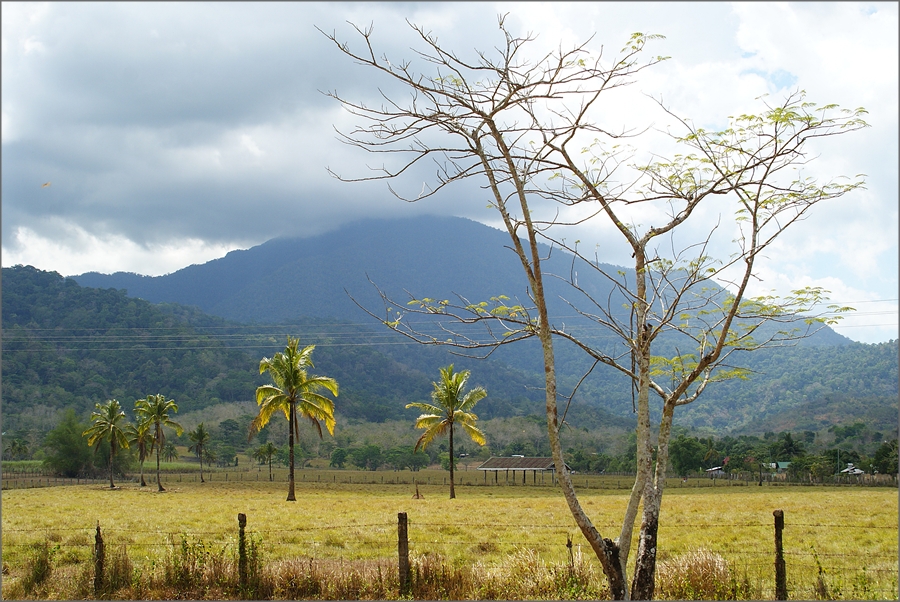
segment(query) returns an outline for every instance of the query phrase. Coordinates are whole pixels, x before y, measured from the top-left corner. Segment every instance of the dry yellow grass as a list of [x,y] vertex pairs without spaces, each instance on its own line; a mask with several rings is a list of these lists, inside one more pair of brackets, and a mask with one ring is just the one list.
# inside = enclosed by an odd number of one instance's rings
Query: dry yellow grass
[[[590,565],[591,552],[576,529],[559,490],[549,487],[459,487],[456,500],[449,500],[445,486],[419,485],[423,499],[412,499],[412,485],[316,483],[297,481],[297,503],[287,503],[285,483],[253,482],[169,483],[164,494],[129,483],[114,491],[98,485],[4,491],[2,495],[3,563],[15,577],[30,551],[30,542],[49,540],[56,546],[54,564],[74,569],[90,559],[94,531],[99,520],[107,546],[125,544],[137,570],[152,570],[184,535],[189,542],[202,542],[208,550],[233,552],[237,536],[237,513],[248,515],[248,531],[260,541],[266,561],[293,561],[304,558],[338,561],[396,559],[397,512],[408,512],[411,555],[417,558],[439,557],[453,567],[476,566],[484,573],[510,569],[510,559],[530,555],[532,560],[563,565],[568,562],[567,535]],[[897,598],[897,497],[894,489],[783,487],[670,489],[663,503],[659,540],[660,578],[684,556],[702,550],[728,563],[733,591],[772,597],[773,509],[785,510],[784,538],[791,597],[815,598],[819,563],[823,567],[822,582],[829,596],[848,598]],[[615,538],[626,498],[626,491],[590,489],[581,493],[581,500],[603,535]]]

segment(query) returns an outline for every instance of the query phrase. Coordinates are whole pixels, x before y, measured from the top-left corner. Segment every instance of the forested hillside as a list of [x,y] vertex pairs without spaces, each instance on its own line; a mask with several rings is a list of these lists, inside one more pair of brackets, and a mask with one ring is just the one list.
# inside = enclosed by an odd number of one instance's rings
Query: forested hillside
[[[501,294],[525,306],[530,306],[526,280],[506,233],[473,221],[460,218],[423,216],[406,219],[362,221],[316,237],[274,239],[247,250],[233,251],[222,258],[157,277],[123,273],[107,275],[90,273],[72,277],[83,286],[126,289],[129,295],[151,301],[193,305],[210,314],[245,323],[277,323],[306,317],[327,318],[376,326],[377,322],[360,309],[353,299],[381,316],[384,308],[371,280],[402,306],[413,296],[456,300],[458,295],[476,303]],[[583,328],[605,342],[609,333],[598,331],[596,324],[578,315],[568,302],[590,309],[594,306],[563,281],[576,271],[579,287],[627,323],[629,314],[623,298],[605,277],[584,265],[573,264],[571,255],[544,245],[547,297],[554,324]],[[800,345],[844,345],[852,342],[827,327]],[[631,270],[610,265],[599,264],[608,273],[634,281]],[[758,335],[763,338],[769,331],[763,327]],[[717,289],[713,282],[704,285]]]
[[[414,417],[415,412],[404,408],[408,402],[428,400],[439,366],[455,361],[458,367],[473,369],[472,383],[484,386],[491,394],[479,405],[479,414],[485,418],[541,412],[540,378],[510,368],[497,361],[484,362],[451,356],[444,350],[420,347],[389,333],[383,333],[332,320],[306,318],[275,325],[241,325],[176,304],[154,304],[127,296],[122,290],[86,288],[55,273],[19,266],[2,270],[3,370],[3,414],[5,430],[32,429],[44,432],[52,426],[60,409],[71,408],[86,416],[96,403],[115,397],[128,409],[135,399],[160,392],[176,400],[182,415],[225,402],[252,400],[255,388],[266,380],[258,374],[259,359],[283,349],[288,334],[301,337],[303,344],[316,344],[314,371],[337,379],[341,388],[336,410],[339,416],[373,422]],[[630,419],[616,418],[601,410],[591,414],[588,424],[630,424]]]
[[[406,403],[427,399],[439,367],[450,363],[473,372],[472,384],[484,386],[490,395],[478,405],[480,418],[543,415],[542,377],[530,342],[508,346],[486,361],[452,356],[446,349],[416,345],[374,322],[372,326],[331,319],[305,317],[273,324],[239,324],[176,304],[154,304],[127,296],[122,290],[88,288],[55,274],[21,266],[3,269],[3,427],[48,430],[62,408],[72,408],[85,417],[96,403],[115,396],[128,408],[136,398],[160,392],[177,401],[183,414],[223,403],[251,400],[256,386],[265,381],[258,373],[259,359],[283,348],[287,335],[299,335],[303,344],[316,344],[315,372],[335,377],[342,387],[336,410],[342,418],[372,422],[412,418],[415,412],[403,409]],[[824,431],[834,426],[862,421],[874,430],[895,433],[897,424],[898,345],[894,341],[878,345],[800,346],[759,351],[746,356],[744,364],[753,371],[749,379],[713,384],[696,403],[678,409],[675,423],[715,433],[756,434],[789,430]],[[629,381],[600,365],[582,385],[566,420],[577,427],[627,429],[633,422]],[[562,394],[569,393],[589,364],[582,353],[560,344],[558,358]]]

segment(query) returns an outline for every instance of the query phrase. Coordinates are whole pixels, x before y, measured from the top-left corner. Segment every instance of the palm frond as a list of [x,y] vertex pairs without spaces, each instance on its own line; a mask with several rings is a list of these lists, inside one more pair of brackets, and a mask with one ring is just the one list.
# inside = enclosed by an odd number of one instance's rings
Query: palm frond
[[408,403],[405,407],[408,409],[413,408],[419,409],[432,414],[439,415],[444,414],[444,409],[438,406],[426,403],[419,402]]
[[461,425],[466,432],[473,441],[477,444],[482,446],[486,444],[486,439],[484,433],[479,429],[472,424],[465,422],[461,422]]

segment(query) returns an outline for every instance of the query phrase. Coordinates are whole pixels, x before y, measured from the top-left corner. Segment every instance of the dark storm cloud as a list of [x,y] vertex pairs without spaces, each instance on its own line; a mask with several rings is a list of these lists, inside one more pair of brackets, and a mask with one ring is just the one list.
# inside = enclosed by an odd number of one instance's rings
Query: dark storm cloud
[[335,101],[319,92],[336,88],[350,97],[364,99],[378,89],[370,75],[341,55],[314,26],[354,35],[346,20],[368,25],[373,19],[406,30],[397,34],[379,24],[378,39],[385,49],[409,54],[401,40],[412,41],[403,17],[416,15],[421,5],[249,4],[55,4],[17,41],[10,40],[4,59],[4,108],[10,123],[3,150],[3,243],[14,249],[14,231],[22,224],[46,236],[55,227],[49,217],[60,218],[98,235],[118,233],[142,244],[186,236],[216,241],[261,241],[278,234],[305,233],[338,225],[352,207],[354,216],[400,212],[401,204],[379,187],[341,184],[326,176],[326,163],[346,172],[361,155],[337,142],[329,124],[339,112]]

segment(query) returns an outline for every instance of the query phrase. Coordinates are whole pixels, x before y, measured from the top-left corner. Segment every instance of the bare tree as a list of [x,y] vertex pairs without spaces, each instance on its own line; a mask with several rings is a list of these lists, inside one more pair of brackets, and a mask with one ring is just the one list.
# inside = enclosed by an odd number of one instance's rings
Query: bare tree
[[[332,34],[325,34],[344,54],[400,84],[411,97],[404,103],[382,92],[384,104],[374,108],[328,93],[365,124],[340,135],[345,142],[371,152],[400,156],[400,165],[376,167],[373,174],[355,178],[332,174],[345,181],[392,179],[411,173],[424,158],[435,159],[436,175],[410,202],[430,197],[450,183],[477,177],[503,221],[528,282],[530,300],[525,306],[500,295],[489,300],[438,300],[413,296],[402,312],[386,294],[384,324],[422,343],[451,346],[460,352],[489,354],[499,346],[535,336],[541,343],[545,376],[547,432],[562,491],[576,523],[598,557],[614,599],[650,599],[653,595],[659,513],[668,462],[668,445],[675,408],[692,402],[714,381],[747,376],[737,363],[741,352],[787,343],[811,334],[846,308],[822,307],[827,291],[809,287],[782,298],[747,295],[759,257],[776,239],[820,201],[837,198],[863,185],[861,178],[823,183],[795,174],[808,161],[805,148],[809,140],[864,128],[863,110],[847,111],[832,105],[817,107],[797,92],[778,105],[763,104],[760,114],[737,116],[725,131],[706,131],[657,104],[683,131],[667,141],[688,151],[641,163],[623,142],[642,133],[601,127],[594,119],[602,96],[633,81],[635,75],[665,58],[640,59],[648,41],[661,37],[635,33],[621,52],[604,67],[603,53],[591,54],[587,43],[528,62],[525,49],[535,38],[512,36],[501,17],[498,24],[504,41],[493,55],[479,51],[470,62],[441,46],[433,35],[410,23],[425,48],[415,57],[435,70],[433,75],[418,74],[410,63],[377,56],[372,44],[373,29],[354,26],[363,44],[358,52]],[[637,423],[637,474],[617,538],[603,537],[583,510],[565,466],[560,439],[562,416],[557,399],[570,399],[597,364],[609,365],[633,382]],[[634,255],[634,274],[608,273],[596,257],[588,257],[561,236],[560,229],[591,219],[610,220]],[[587,321],[601,325],[619,338],[619,346],[600,345],[576,327],[553,323],[544,286],[547,278],[559,278],[569,283],[573,298],[564,300]],[[675,239],[712,199],[717,199],[719,220],[731,213],[736,239],[724,260],[711,256],[719,221],[706,228],[700,239],[678,246]],[[566,339],[584,351],[594,362],[568,397],[558,395],[553,340]],[[569,250],[573,259],[569,274],[546,274],[540,243]],[[577,267],[598,272],[618,293],[599,300],[578,284]],[[627,567],[633,529],[642,503],[641,527],[633,577],[629,588]],[[438,318],[440,334],[430,333],[406,318],[409,313]],[[675,357],[654,356],[650,350],[665,338]],[[661,402],[658,426],[651,425],[651,393]],[[656,225],[638,226],[632,220],[645,208],[644,216],[656,216]],[[484,326],[479,335],[466,325]],[[574,208],[580,217],[566,220]]]

